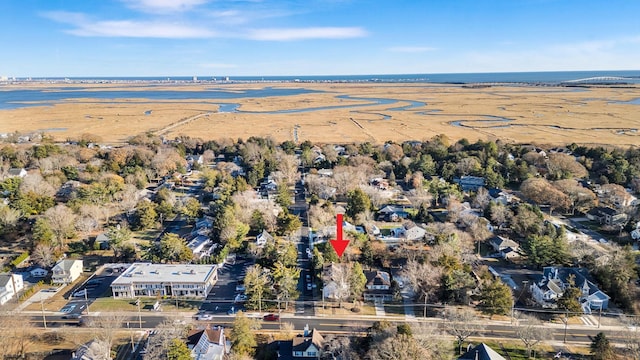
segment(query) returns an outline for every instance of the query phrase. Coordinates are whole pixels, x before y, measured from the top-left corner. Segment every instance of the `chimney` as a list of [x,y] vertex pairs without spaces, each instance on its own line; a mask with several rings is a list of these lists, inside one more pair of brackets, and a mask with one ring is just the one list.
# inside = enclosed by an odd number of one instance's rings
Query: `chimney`
[[309,326],[307,323],[304,328],[303,337],[308,337],[309,335]]

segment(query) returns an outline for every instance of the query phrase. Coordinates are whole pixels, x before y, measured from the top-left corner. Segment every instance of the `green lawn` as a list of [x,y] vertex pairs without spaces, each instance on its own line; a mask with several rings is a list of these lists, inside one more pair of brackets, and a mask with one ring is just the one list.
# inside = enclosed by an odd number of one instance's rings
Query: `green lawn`
[[[133,312],[138,310],[134,300],[130,299],[99,298],[90,305],[90,311],[102,311],[106,312],[115,311],[126,311]],[[179,311],[192,312],[197,310],[201,304],[201,301],[193,300],[185,300],[179,299],[176,307],[176,300],[172,299],[164,299],[159,301],[161,302],[161,307],[163,311]],[[154,303],[158,300],[151,298],[141,299],[140,309],[144,312],[152,311]]]

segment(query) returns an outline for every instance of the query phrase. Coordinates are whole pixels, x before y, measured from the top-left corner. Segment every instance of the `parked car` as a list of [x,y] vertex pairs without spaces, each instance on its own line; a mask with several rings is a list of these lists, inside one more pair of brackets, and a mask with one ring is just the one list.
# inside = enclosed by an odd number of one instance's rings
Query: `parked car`
[[247,296],[244,294],[237,294],[234,299],[234,303],[238,303],[247,301]]
[[87,289],[83,289],[81,290],[77,291],[71,295],[74,297],[83,297],[87,295]]
[[310,274],[306,274],[305,278],[307,282],[311,282],[311,278]]
[[268,314],[263,317],[264,321],[279,321],[280,318],[278,314]]
[[233,307],[227,311],[227,315],[235,315],[237,311],[236,311],[234,307]]
[[235,291],[239,292],[243,292],[247,290],[246,289],[244,285],[242,284],[238,284],[235,289]]
[[312,285],[309,281],[306,285],[306,289],[309,291],[313,290],[312,289]]

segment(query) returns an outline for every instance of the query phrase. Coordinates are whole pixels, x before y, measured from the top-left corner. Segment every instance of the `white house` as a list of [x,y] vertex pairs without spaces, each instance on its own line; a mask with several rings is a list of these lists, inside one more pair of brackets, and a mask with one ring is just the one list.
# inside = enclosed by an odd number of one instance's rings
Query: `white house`
[[588,274],[587,270],[582,268],[567,268],[545,267],[541,279],[533,283],[530,288],[534,300],[543,307],[551,308],[555,308],[557,299],[561,297],[566,289],[571,286],[571,280],[574,286],[581,290],[580,302],[584,313],[591,313],[592,310],[604,310],[608,308],[608,302],[610,297],[599,289],[596,285],[587,278]]
[[18,292],[24,288],[24,285],[22,275],[18,274],[4,273],[6,274],[0,274],[0,305],[3,305],[13,298],[15,296],[17,296]]
[[317,330],[314,329],[310,332],[307,324],[304,329],[303,335],[295,337],[292,341],[292,356],[295,358],[300,358],[319,359],[322,348],[324,341],[324,339]]
[[26,177],[28,173],[27,172],[24,168],[10,168],[8,171],[7,177],[17,177],[22,178]]
[[81,260],[63,259],[56,263],[52,269],[52,282],[55,284],[67,284],[71,283],[77,279],[81,275],[83,271],[83,261]]
[[272,236],[265,230],[263,230],[260,234],[256,236],[256,245],[261,247],[266,245],[269,242],[273,242],[274,240],[273,236]]
[[374,301],[378,302],[389,301],[393,299],[393,295],[390,290],[391,284],[390,274],[388,272],[380,271],[367,271],[365,274],[367,281],[365,285],[365,290],[363,296],[365,301]]
[[30,271],[30,275],[33,277],[40,278],[45,277],[47,276],[49,272],[47,270],[40,267],[36,267],[31,270]]
[[513,240],[500,236],[495,236],[489,240],[489,244],[492,246],[495,251],[499,253],[502,258],[506,259],[510,259],[515,258],[520,256],[519,251],[519,244]]
[[227,341],[224,332],[224,328],[220,327],[209,328],[191,331],[187,337],[187,345],[191,351],[191,358],[198,360],[223,360],[225,356],[230,350],[230,346]]

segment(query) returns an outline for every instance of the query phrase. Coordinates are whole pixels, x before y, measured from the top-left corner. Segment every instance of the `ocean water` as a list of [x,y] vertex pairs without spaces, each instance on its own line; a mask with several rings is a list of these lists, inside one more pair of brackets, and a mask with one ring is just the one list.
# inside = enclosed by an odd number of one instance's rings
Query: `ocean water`
[[[511,83],[558,83],[575,81],[589,79],[593,82],[617,82],[640,83],[640,69],[630,71],[568,71],[546,72],[513,72],[491,73],[453,73],[425,74],[333,75],[277,76],[197,76],[198,81],[205,82],[211,81],[220,82],[346,82],[414,82],[437,83],[500,83],[504,82]],[[178,76],[167,76],[165,77],[85,77],[67,78],[71,81],[128,81],[181,82],[192,82],[194,77]],[[33,78],[32,80],[63,80],[66,78]],[[623,78],[618,80],[606,78]],[[596,78],[605,78],[600,80]]]

